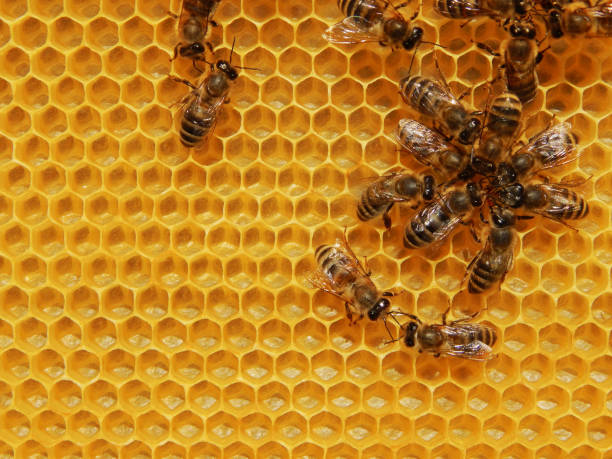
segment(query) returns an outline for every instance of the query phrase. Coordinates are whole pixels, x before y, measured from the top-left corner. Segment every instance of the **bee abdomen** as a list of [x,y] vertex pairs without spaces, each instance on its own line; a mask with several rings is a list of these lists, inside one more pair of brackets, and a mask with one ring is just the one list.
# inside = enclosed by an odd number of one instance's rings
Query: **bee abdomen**
[[536,96],[538,83],[535,73],[530,73],[527,77],[514,74],[509,71],[508,74],[507,81],[508,89],[518,96],[521,102],[525,103],[531,100]]
[[357,216],[362,221],[367,221],[377,216],[384,211],[385,207],[387,207],[389,203],[385,201],[383,202],[376,197],[376,192],[370,187],[363,192],[357,208]]
[[468,291],[471,293],[481,293],[487,290],[503,276],[503,272],[497,272],[491,268],[489,264],[487,264],[483,257],[479,257],[470,275],[468,283]]
[[364,0],[338,0],[338,5],[340,9],[347,17],[356,16],[361,17],[367,20],[372,20],[379,12],[373,2],[369,2]]
[[191,112],[187,112],[181,122],[180,137],[182,144],[188,147],[193,147],[199,143],[206,135],[210,130],[215,121],[210,117],[204,117],[200,118]]
[[473,17],[480,14],[480,5],[478,0],[474,1],[464,0],[435,0],[434,7],[437,12],[444,16],[457,19]]

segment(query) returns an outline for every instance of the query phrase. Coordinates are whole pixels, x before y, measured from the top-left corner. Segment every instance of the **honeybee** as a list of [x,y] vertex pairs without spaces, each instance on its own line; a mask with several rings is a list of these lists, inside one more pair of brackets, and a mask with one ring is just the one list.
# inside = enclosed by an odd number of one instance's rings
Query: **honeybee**
[[478,149],[478,154],[472,158],[472,167],[478,172],[484,175],[492,175],[496,169],[495,163],[504,153],[511,143],[520,127],[522,110],[522,104],[518,96],[511,92],[505,92],[494,98],[487,112],[485,127]]
[[357,314],[361,320],[366,314],[371,321],[382,319],[386,323],[386,318],[389,314],[390,302],[386,297],[395,296],[392,292],[380,292],[371,280],[369,272],[365,270],[348,244],[345,231],[343,238],[338,240],[332,245],[321,245],[315,251],[315,259],[318,267],[317,271],[309,273],[307,277],[312,286],[334,295],[345,301],[345,305],[347,317],[353,322],[353,313]]
[[230,64],[234,46],[232,44],[229,61],[218,60],[215,66],[211,66],[211,70],[209,74],[202,78],[197,86],[187,80],[174,77],[169,77],[173,80],[189,86],[192,90],[181,102],[181,117],[180,138],[183,145],[190,148],[201,145],[208,134],[214,130],[220,108],[227,99],[230,87],[229,83],[238,78],[238,70]]
[[496,331],[484,324],[473,324],[463,323],[476,318],[480,311],[471,316],[446,323],[446,317],[450,308],[443,313],[441,324],[423,324],[417,316],[411,314],[407,314],[412,320],[405,325],[404,344],[408,347],[418,347],[419,352],[425,352],[432,353],[436,358],[441,355],[458,357],[475,360],[487,360],[493,357],[492,351],[497,339]]
[[357,207],[357,216],[362,221],[366,221],[374,218],[382,213],[386,230],[391,227],[391,220],[388,214],[395,202],[410,202],[429,201],[433,199],[435,188],[435,178],[431,175],[426,175],[422,177],[406,172],[396,172],[381,177],[372,183],[363,191]]
[[196,60],[204,60],[205,47],[203,43],[206,36],[209,23],[215,24],[212,18],[215,11],[221,0],[183,0],[178,27],[180,42],[175,46],[172,60],[179,56],[193,59],[194,67]]
[[469,19],[478,16],[503,17],[510,18],[516,15],[520,16],[525,15],[532,6],[531,0],[435,0],[434,5],[434,9],[440,14],[446,17],[457,19]]
[[566,6],[562,6],[556,2],[546,2],[545,9],[549,10],[548,19],[548,23],[551,34],[554,38],[561,38],[565,33],[572,34],[580,34],[589,37],[601,37],[612,36],[612,2],[609,1],[595,6],[590,6],[583,2],[574,2]]
[[443,240],[462,220],[474,207],[479,207],[482,203],[480,190],[472,183],[468,183],[465,190],[453,190],[444,195],[439,199],[432,202],[413,215],[405,229],[403,241],[406,248],[414,249],[427,246],[434,242]]
[[577,156],[577,146],[578,138],[571,130],[571,124],[564,122],[555,125],[538,133],[530,139],[527,144],[511,155],[508,162],[503,162],[499,164],[496,177],[493,181],[493,186],[502,186],[514,182],[518,179],[527,177],[536,171],[559,166],[575,160]]
[[516,208],[521,207],[529,211],[557,221],[581,219],[588,215],[589,211],[589,207],[585,199],[573,191],[569,190],[564,186],[575,186],[575,183],[549,184],[541,183],[524,186],[518,183],[501,188],[499,195],[500,201],[505,205]]
[[481,293],[492,287],[496,282],[501,281],[510,269],[513,261],[513,250],[516,238],[514,226],[516,219],[513,211],[494,205],[491,209],[491,227],[484,247],[469,264],[466,270],[466,277],[468,277],[468,292],[473,293]]
[[464,171],[469,161],[469,157],[450,143],[446,141],[442,135],[435,131],[414,120],[406,119],[401,119],[398,124],[398,127],[394,134],[396,141],[413,156],[416,160],[425,165],[432,167],[440,173],[446,175],[455,175]]
[[530,22],[522,21],[524,22],[516,22],[510,26],[510,32],[511,38],[507,41],[504,52],[505,68],[505,74],[508,89],[516,94],[522,103],[526,103],[535,98],[537,92],[538,82],[536,71],[536,65],[541,61],[543,54],[538,49],[538,45],[535,39],[536,33],[535,26]]
[[[395,7],[390,8],[390,2],[383,0],[338,0],[338,5],[340,9],[347,17],[342,21],[328,28],[323,34],[324,38],[332,43],[349,44],[369,42],[378,42],[384,46],[388,45],[397,48],[401,47],[407,50],[413,49],[420,42],[423,35],[423,29],[419,27],[413,27],[397,12]],[[410,20],[416,18],[417,12]]]
[[445,82],[441,83],[435,79],[419,76],[408,76],[399,81],[400,92],[404,101],[419,113],[432,118],[442,125],[446,132],[452,137],[456,137],[460,143],[468,145],[474,142],[480,131],[480,119],[470,115],[464,107],[453,95]]

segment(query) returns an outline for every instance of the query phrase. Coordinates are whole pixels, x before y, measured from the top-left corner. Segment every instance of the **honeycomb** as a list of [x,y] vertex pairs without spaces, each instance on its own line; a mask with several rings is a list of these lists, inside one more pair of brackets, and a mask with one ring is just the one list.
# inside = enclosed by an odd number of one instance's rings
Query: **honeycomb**
[[[167,77],[170,72],[193,80],[198,76],[188,60],[168,61],[178,39],[175,20],[166,12],[181,10],[177,0],[16,0],[0,5],[0,457],[245,458],[612,458],[612,296],[609,287],[612,258],[612,229],[609,206],[612,201],[612,61],[607,40],[569,37],[554,41],[538,68],[540,89],[525,111],[530,130],[541,130],[552,117],[573,122],[583,153],[578,161],[558,171],[559,176],[592,176],[582,188],[592,209],[577,231],[543,219],[522,222],[515,264],[502,287],[485,296],[468,295],[460,286],[466,264],[479,249],[465,228],[435,250],[407,252],[401,242],[402,209],[393,212],[395,227],[387,234],[381,222],[358,223],[354,204],[365,180],[396,166],[415,167],[387,137],[401,117],[415,117],[400,100],[396,82],[407,73],[410,54],[375,45],[330,46],[321,32],[342,18],[334,0],[222,0],[210,38],[219,56],[227,56],[235,36],[234,64],[257,68],[241,71],[207,148],[191,152],[181,146],[173,127],[173,105],[187,90]],[[499,356],[485,363],[418,355],[395,344],[386,345],[383,325],[365,321],[350,327],[340,300],[307,287],[303,274],[314,268],[313,249],[338,237],[346,225],[354,252],[367,257],[378,287],[409,290],[394,299],[397,307],[436,322],[450,300],[455,317],[487,308],[482,317],[500,330]],[[496,62],[471,42],[477,37],[496,49],[505,36],[494,22],[481,19],[467,24],[438,17],[428,0],[417,20],[429,41],[436,41],[441,68],[457,94],[473,87],[465,100],[482,109]],[[433,46],[422,45],[412,71],[433,75]]]

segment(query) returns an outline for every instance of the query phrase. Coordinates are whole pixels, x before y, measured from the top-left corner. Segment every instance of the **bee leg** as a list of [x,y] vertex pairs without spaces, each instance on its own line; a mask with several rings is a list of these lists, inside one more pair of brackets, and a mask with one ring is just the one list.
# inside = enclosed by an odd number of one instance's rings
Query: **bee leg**
[[487,52],[491,55],[495,57],[501,57],[501,54],[495,51],[490,47],[486,44],[482,42],[471,41],[479,48]]
[[179,17],[178,15],[168,10],[166,14],[174,19],[178,19]]
[[[451,308],[450,304],[449,305],[442,315],[442,325],[446,325],[446,320],[447,316],[450,311]],[[450,299],[449,302],[450,303]]]
[[539,51],[536,57],[535,62],[536,65],[540,63],[543,58],[544,53],[550,49],[551,47],[550,45],[541,51]]
[[174,46],[173,57],[169,60],[171,61],[175,60],[177,57],[179,53],[179,49],[182,43],[179,42],[175,47]]
[[451,95],[453,93],[452,92],[439,66],[438,58],[437,57],[437,53],[434,52],[434,61],[436,69],[440,77],[442,82],[446,89]]
[[189,81],[185,79],[180,78],[172,75],[169,75],[169,79],[176,82],[185,84],[186,85],[191,88],[191,89],[196,90],[197,88],[194,84]]
[[486,310],[487,308],[485,307],[470,315],[459,319],[453,320],[455,321],[450,322],[451,327],[452,326],[459,323],[466,322],[470,321],[474,319],[482,313],[482,311]]
[[460,28],[463,28],[464,27],[472,21],[472,19],[469,19],[467,20],[460,25]]
[[214,27],[218,27],[220,25],[217,22],[211,19],[210,21],[209,19],[210,24]]
[[391,339],[391,341],[386,342],[389,343],[399,340],[397,339],[399,338],[394,338],[392,332],[391,334],[391,330],[389,328],[386,318],[383,318],[383,321],[385,328]]
[[350,308],[350,303],[346,302],[345,303],[345,307],[346,315],[349,321],[349,325],[353,325],[355,323],[353,320],[353,316],[352,312]]
[[382,216],[384,225],[386,230],[388,231],[391,229],[392,223],[391,219],[388,213],[386,211]]
[[474,227],[473,220],[470,225],[470,232],[472,236],[476,243],[480,243],[481,242],[479,237],[478,236]]

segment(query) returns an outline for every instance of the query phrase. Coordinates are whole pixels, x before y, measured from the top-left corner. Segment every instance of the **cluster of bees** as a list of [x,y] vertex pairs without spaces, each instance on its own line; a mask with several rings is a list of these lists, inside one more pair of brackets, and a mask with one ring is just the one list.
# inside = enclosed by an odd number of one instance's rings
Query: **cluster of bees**
[[[535,97],[538,85],[536,67],[547,48],[540,50],[535,20],[543,22],[548,40],[566,35],[612,36],[612,2],[592,4],[551,0],[434,0],[434,8],[441,16],[469,21],[478,16],[486,16],[498,22],[509,34],[500,54],[484,43],[475,43],[479,48],[503,59],[504,90],[487,102],[484,112],[470,110],[453,94],[436,63],[440,79],[410,74],[399,82],[399,91],[405,103],[414,111],[432,121],[432,128],[412,119],[401,119],[393,136],[404,152],[427,167],[421,174],[406,170],[393,171],[369,183],[357,204],[357,217],[364,222],[381,216],[387,230],[391,227],[390,210],[396,203],[409,204],[415,211],[404,228],[403,243],[410,251],[442,242],[459,224],[471,224],[473,237],[480,242],[473,225],[475,213],[487,227],[483,246],[466,268],[467,291],[474,294],[482,293],[501,283],[512,265],[517,220],[531,218],[536,214],[562,223],[587,216],[588,204],[572,188],[584,183],[584,179],[552,184],[541,172],[574,160],[578,157],[577,140],[568,123],[553,123],[524,143],[520,144],[522,107]],[[482,323],[468,323],[477,315],[448,322],[444,313],[441,324],[424,324],[417,316],[391,309],[392,292],[380,292],[344,238],[333,244],[319,246],[314,253],[318,270],[307,275],[311,285],[344,300],[349,320],[367,315],[370,320],[382,320],[390,333],[386,320],[393,319],[401,329],[403,344],[438,356],[442,354],[479,360],[490,359],[497,336],[494,329]],[[197,83],[172,77],[192,89],[180,103],[180,139],[185,147],[200,148],[213,130],[219,111],[228,98],[230,83],[238,77],[238,68],[229,61],[221,60],[211,63],[206,58],[208,25],[214,25],[213,14],[221,0],[184,0],[179,21],[180,42],[175,49],[174,56],[190,59],[202,75]],[[410,24],[419,11],[407,20],[399,11],[405,4],[393,5],[386,0],[337,0],[339,8],[346,17],[325,31],[324,36],[330,43],[349,44],[373,42],[396,49],[413,50],[415,54],[420,44],[425,42],[423,28]],[[211,68],[203,73],[197,64],[203,62]],[[410,320],[401,323],[398,319],[405,316]]]

